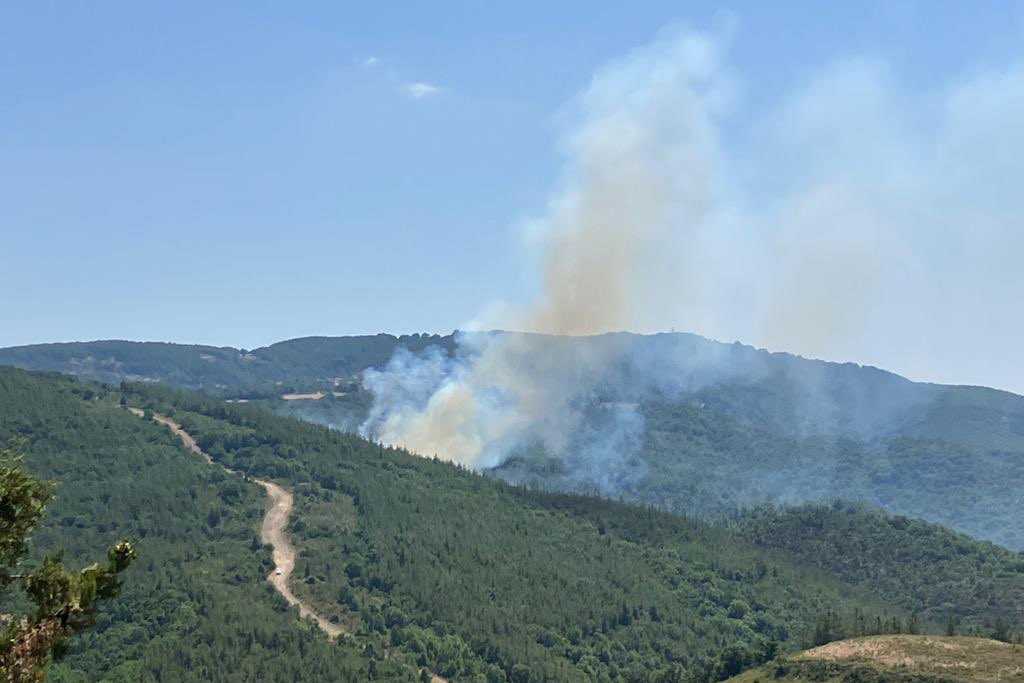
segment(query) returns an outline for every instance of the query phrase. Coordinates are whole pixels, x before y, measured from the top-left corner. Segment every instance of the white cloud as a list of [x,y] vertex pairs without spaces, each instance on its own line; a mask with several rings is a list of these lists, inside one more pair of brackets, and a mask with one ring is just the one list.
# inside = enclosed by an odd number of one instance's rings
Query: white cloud
[[377,57],[373,56],[369,56],[361,62],[361,66],[368,69],[373,68],[379,65],[380,61]]
[[403,85],[403,89],[407,94],[415,99],[421,99],[438,94],[442,90],[437,86],[423,82],[414,82]]

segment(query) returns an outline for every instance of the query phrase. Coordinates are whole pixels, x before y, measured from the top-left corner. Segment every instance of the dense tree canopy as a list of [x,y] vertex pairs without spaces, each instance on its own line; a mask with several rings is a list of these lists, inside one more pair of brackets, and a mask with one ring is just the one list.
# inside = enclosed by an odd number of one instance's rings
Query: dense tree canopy
[[[97,549],[133,537],[141,559],[126,570],[124,591],[95,613],[95,626],[67,640],[67,655],[47,668],[50,680],[65,683],[164,681],[413,681],[432,670],[456,683],[486,681],[709,681],[776,655],[845,633],[916,629],[940,633],[947,625],[929,617],[930,588],[908,580],[897,597],[844,568],[823,566],[796,550],[763,541],[777,534],[766,527],[760,537],[657,510],[592,497],[531,490],[259,409],[146,385],[106,386],[0,368],[0,438],[23,438],[24,464],[38,477],[58,481],[58,495],[39,522],[26,557],[34,568],[62,547],[70,565],[86,565]],[[260,545],[258,531],[267,501],[249,476],[271,479],[293,490],[296,505],[288,532],[299,553],[291,588],[327,617],[347,625],[353,635],[332,644],[312,625],[301,621],[264,579],[271,568],[270,548]],[[204,463],[161,424],[131,416],[124,405],[174,416],[216,461],[242,473],[235,475]],[[941,535],[919,551],[944,567],[937,575],[953,583],[957,576]],[[851,526],[850,533],[869,540],[888,519],[880,515]],[[1004,612],[961,596],[980,623]],[[0,611],[11,612],[30,598],[11,594]],[[990,573],[978,571],[971,580],[982,591]]]
[[760,547],[777,549],[802,562],[823,568],[850,583],[862,586],[933,621],[950,624],[953,632],[976,629],[993,635],[998,624],[1015,630],[1024,626],[1024,555],[918,519],[887,515],[866,506],[837,501],[830,505],[810,504],[789,508],[761,507],[735,519],[735,528],[746,538]]
[[[860,499],[889,512],[923,518],[1019,550],[1024,550],[1024,512],[1018,493],[1024,486],[1024,397],[981,387],[944,386],[916,383],[876,368],[822,362],[679,334],[638,335],[612,334],[557,341],[578,346],[575,355],[586,356],[590,347],[614,345],[620,354],[600,367],[608,374],[577,398],[580,403],[634,402],[645,426],[641,443],[622,471],[591,476],[572,461],[577,448],[556,455],[525,449],[494,472],[509,481],[560,491],[601,491],[604,495],[696,516],[723,516],[750,505],[831,500],[837,497]],[[360,372],[384,365],[399,346],[415,353],[433,345],[448,353],[461,352],[454,335],[383,335],[294,339],[251,351],[204,346],[116,341],[41,345],[0,349],[0,361],[32,369],[51,369],[109,382],[142,381],[201,390],[208,395],[262,401],[276,411],[352,431],[365,419],[372,397],[361,387]],[[326,397],[319,401],[284,401],[281,394],[294,391],[319,391]],[[639,381],[655,367],[656,381]]]

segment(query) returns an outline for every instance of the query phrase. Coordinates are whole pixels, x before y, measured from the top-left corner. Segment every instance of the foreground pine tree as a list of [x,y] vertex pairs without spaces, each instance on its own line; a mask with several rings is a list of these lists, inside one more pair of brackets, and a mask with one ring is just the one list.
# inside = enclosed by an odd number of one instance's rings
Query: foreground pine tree
[[35,607],[26,614],[3,615],[5,623],[0,640],[0,679],[5,683],[29,683],[43,680],[43,668],[62,639],[94,622],[98,601],[116,596],[120,588],[118,576],[135,559],[135,550],[128,541],[119,542],[108,550],[106,564],[96,563],[77,572],[69,571],[64,565],[60,553],[47,557],[34,569],[22,565],[29,533],[39,522],[52,495],[52,484],[32,476],[23,466],[13,447],[0,448],[0,592],[19,585]]

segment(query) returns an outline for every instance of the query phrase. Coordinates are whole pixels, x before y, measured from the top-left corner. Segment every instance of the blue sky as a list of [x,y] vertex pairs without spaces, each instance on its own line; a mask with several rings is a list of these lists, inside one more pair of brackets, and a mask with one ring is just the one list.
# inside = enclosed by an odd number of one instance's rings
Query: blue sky
[[[827,65],[850,58],[880,61],[902,92],[931,93],[954,80],[1008,67],[1022,58],[1024,4],[1007,2],[732,3],[728,5],[670,2],[367,3],[32,2],[0,8],[0,295],[6,315],[0,345],[101,338],[155,339],[252,347],[300,335],[430,331],[446,332],[476,318],[492,301],[523,301],[537,289],[535,259],[523,245],[523,222],[543,214],[565,171],[565,109],[600,69],[679,25],[727,35],[727,60],[744,104],[722,122],[721,138],[744,137],[765,110],[778,109]],[[958,348],[938,349],[926,366],[857,344],[793,350],[888,365],[918,377],[1024,387],[1024,377],[1000,382],[999,364],[938,373],[942,358]],[[788,347],[790,339],[704,322],[708,316],[679,314],[658,323],[715,336]]]

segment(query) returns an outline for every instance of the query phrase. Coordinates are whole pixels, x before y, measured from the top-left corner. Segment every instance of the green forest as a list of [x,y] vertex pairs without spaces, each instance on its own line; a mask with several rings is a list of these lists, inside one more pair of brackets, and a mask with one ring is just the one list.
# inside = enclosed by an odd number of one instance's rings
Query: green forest
[[[640,404],[645,427],[640,446],[614,494],[630,501],[706,518],[728,518],[743,510],[766,503],[795,504],[841,498],[866,502],[889,512],[922,518],[1016,549],[1024,549],[1024,508],[1020,504],[1020,492],[1024,487],[1024,437],[1001,431],[1003,406],[1000,402],[969,407],[964,404],[984,397],[966,393],[955,413],[970,416],[975,424],[960,419],[965,434],[956,440],[940,424],[956,421],[942,397],[917,421],[896,434],[868,436],[846,433],[805,433],[769,426],[776,419],[769,414],[790,403],[786,395],[761,396],[762,407],[741,415],[742,402],[727,404],[721,396],[728,390],[720,387],[673,400],[646,401]],[[494,471],[505,480],[556,490],[592,491],[597,483],[580,476],[563,458],[535,449],[516,454]],[[988,444],[977,434],[988,423],[996,423],[987,433]],[[352,403],[350,399],[337,410],[338,422]],[[307,413],[306,419],[317,419],[316,413]]]
[[[1018,493],[1024,486],[1024,398],[988,388],[915,383],[876,368],[816,361],[680,333],[649,335],[615,334],[560,340],[530,339],[542,353],[545,343],[567,345],[583,356],[596,349],[617,359],[579,402],[593,406],[619,401],[635,403],[644,429],[634,453],[616,464],[611,483],[591,474],[576,456],[578,444],[561,453],[548,453],[527,444],[491,472],[509,482],[556,491],[595,493],[702,518],[722,519],[763,503],[790,504],[846,498],[860,500],[889,512],[925,519],[1017,550],[1024,549],[1024,512]],[[192,389],[212,397],[251,401],[281,414],[355,432],[367,417],[374,398],[360,383],[363,370],[385,366],[398,348],[417,353],[434,346],[453,356],[466,353],[455,335],[381,335],[354,337],[307,337],[252,350],[175,344],[114,341],[39,345],[0,349],[0,361],[30,369],[54,370],[116,384],[124,380]],[[323,391],[322,400],[282,400],[283,393]]]
[[[854,633],[944,631],[952,617],[961,631],[1003,628],[1009,638],[1020,628],[1014,613],[1024,580],[1021,556],[938,528],[857,509],[761,511],[723,525],[599,497],[547,492],[502,481],[251,406],[143,384],[97,385],[63,376],[0,368],[0,439],[20,437],[27,467],[56,484],[56,497],[32,539],[32,558],[65,547],[68,565],[89,563],[96,549],[129,537],[139,558],[124,574],[124,593],[101,608],[95,628],[76,635],[47,672],[51,681],[307,681],[416,680],[432,672],[452,681],[682,681],[702,683],[723,678],[787,652]],[[296,494],[288,534],[299,552],[292,590],[354,634],[331,644],[312,623],[303,623],[264,579],[271,568],[270,549],[259,542],[258,528],[267,502],[249,476],[272,479]],[[128,406],[175,417],[217,462],[243,474],[233,475],[203,462],[162,425],[129,414]],[[884,548],[910,536],[916,544],[885,566]],[[830,564],[816,555],[824,542],[842,559]],[[7,594],[5,611],[19,609],[20,597]],[[829,514],[850,518],[837,530]],[[825,529],[815,537],[805,532],[815,524]]]
[[1024,555],[918,519],[888,515],[862,504],[837,501],[829,505],[811,504],[785,508],[768,506],[752,510],[736,519],[733,526],[742,536],[759,547],[780,550],[796,560],[825,570],[850,583],[862,587],[931,621],[945,623],[951,632],[978,633],[1004,632],[1000,624],[1018,623],[1024,613]]
[[413,652],[420,663],[454,680],[617,680],[711,680],[727,674],[724,661],[754,661],[782,647],[801,647],[811,641],[817,614],[865,609],[886,616],[900,613],[818,572],[802,570],[777,554],[759,551],[722,529],[647,508],[638,508],[593,497],[568,496],[521,489],[446,464],[371,444],[361,439],[254,409],[147,387],[137,387],[128,400],[161,412],[171,412],[217,461],[250,474],[284,482],[296,490],[297,510],[292,530],[301,551],[299,568],[309,595],[322,613],[339,620],[354,619],[361,631],[381,648],[389,645]]
[[[20,436],[26,465],[36,474],[55,481],[55,497],[40,528],[30,537],[35,558],[61,547],[68,565],[82,566],[95,560],[95,552],[122,538],[133,539],[139,558],[125,573],[122,594],[102,607],[95,626],[68,640],[68,654],[49,668],[47,681],[74,683],[136,683],[140,681],[365,681],[369,664],[357,648],[333,646],[311,626],[300,624],[263,578],[270,565],[269,553],[259,545],[256,531],[265,506],[259,487],[235,480],[190,454],[164,427],[134,417],[118,405],[120,397],[112,390],[56,375],[36,375],[0,367],[0,439]],[[414,675],[383,660],[375,665],[397,681],[395,668],[412,681]],[[11,603],[0,611],[11,611],[19,606],[18,595],[7,595]]]

